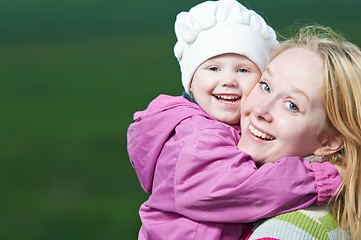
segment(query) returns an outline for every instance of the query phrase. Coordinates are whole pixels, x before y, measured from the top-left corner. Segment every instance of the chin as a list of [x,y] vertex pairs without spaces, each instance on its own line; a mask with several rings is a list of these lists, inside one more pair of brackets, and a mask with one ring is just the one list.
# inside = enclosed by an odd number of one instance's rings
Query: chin
[[227,122],[227,124],[233,125],[234,124],[239,124],[239,120],[237,121],[238,120],[235,120]]
[[236,124],[240,122],[240,120],[238,119],[232,119],[220,118],[216,118],[217,120],[223,122],[227,124],[231,124],[229,125],[233,124]]

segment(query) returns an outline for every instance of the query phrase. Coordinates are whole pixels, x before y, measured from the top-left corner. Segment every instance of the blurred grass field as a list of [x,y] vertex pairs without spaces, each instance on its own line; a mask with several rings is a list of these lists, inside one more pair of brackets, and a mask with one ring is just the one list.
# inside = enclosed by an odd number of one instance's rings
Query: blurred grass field
[[[182,90],[178,65],[173,55],[174,36],[173,29],[175,14],[188,9],[201,1],[167,1],[125,0],[83,1],[79,0],[53,1],[35,0],[28,2],[4,0],[0,4],[0,92],[2,115],[0,122],[2,136],[0,140],[1,151],[0,186],[2,190],[0,201],[0,239],[12,240],[73,239],[135,239],[140,225],[137,208],[148,197],[141,188],[130,164],[126,150],[126,131],[134,112],[145,108],[150,101],[161,93],[180,95]],[[287,34],[289,25],[298,20],[323,24],[341,31],[350,40],[361,46],[360,10],[361,2],[346,0],[341,3],[335,0],[325,1],[298,0],[286,2],[280,1],[255,0],[240,2],[260,13],[280,34]]]

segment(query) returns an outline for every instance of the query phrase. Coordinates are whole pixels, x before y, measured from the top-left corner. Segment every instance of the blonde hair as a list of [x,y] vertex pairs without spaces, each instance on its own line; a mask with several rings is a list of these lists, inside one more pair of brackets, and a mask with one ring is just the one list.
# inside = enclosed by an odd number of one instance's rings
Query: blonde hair
[[341,35],[336,33],[329,28],[318,26],[308,26],[302,28],[296,36],[281,43],[274,53],[273,58],[277,56],[285,50],[293,48],[302,48],[316,53],[322,57],[324,65],[323,88],[323,100],[328,118],[328,122],[326,131],[334,132],[342,138],[343,144],[343,148],[337,152],[327,157],[327,160],[334,164],[338,164],[344,167],[345,171],[342,184],[335,199],[334,208],[334,214],[341,228],[350,233],[352,239],[361,239],[361,228],[360,224],[361,218],[361,51],[357,46],[349,42],[345,41]]

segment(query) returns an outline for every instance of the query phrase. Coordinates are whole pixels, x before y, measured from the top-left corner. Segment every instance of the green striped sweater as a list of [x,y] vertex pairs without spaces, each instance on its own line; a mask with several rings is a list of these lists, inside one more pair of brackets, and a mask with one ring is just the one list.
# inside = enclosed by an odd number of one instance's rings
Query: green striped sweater
[[[342,239],[342,232],[337,223],[331,211],[325,206],[310,206],[304,209],[287,213],[281,214],[272,218],[260,221],[256,223],[246,238],[246,240],[320,240],[335,240]],[[348,235],[345,235],[345,239],[350,239]]]

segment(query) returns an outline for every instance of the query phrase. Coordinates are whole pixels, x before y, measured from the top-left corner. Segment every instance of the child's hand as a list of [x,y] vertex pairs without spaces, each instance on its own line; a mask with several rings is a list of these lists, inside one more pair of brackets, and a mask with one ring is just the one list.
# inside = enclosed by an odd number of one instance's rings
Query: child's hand
[[346,173],[346,171],[344,167],[339,165],[333,164],[334,166],[337,170],[342,180],[343,178],[344,180],[344,177]]

